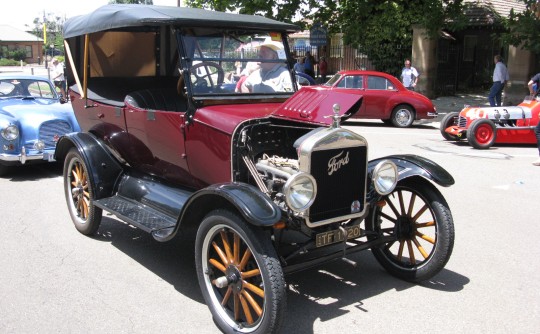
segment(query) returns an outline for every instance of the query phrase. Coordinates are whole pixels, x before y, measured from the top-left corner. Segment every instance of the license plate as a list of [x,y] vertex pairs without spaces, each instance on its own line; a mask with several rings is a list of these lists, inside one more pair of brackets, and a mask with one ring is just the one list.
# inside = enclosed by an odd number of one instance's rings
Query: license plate
[[[338,230],[334,230],[317,234],[316,237],[316,247],[320,247],[335,243],[342,242],[345,240],[345,237],[340,229],[336,229]],[[353,239],[357,238],[361,236],[361,231],[360,226],[356,225],[357,226],[345,227],[347,239]]]

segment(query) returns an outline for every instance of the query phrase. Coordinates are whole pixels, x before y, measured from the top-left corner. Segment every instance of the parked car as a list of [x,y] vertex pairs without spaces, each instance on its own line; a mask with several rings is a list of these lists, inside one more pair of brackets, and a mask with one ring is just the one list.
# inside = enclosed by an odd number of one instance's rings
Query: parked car
[[[350,254],[369,249],[388,272],[407,281],[417,282],[432,278],[443,268],[451,255],[454,239],[453,221],[449,207],[436,185],[445,187],[454,184],[452,176],[433,161],[414,155],[392,155],[368,161],[368,142],[362,135],[339,126],[343,114],[357,111],[362,101],[362,95],[305,86],[300,91],[290,64],[287,35],[298,30],[296,26],[257,16],[215,12],[183,7],[128,5],[106,5],[89,14],[68,19],[64,25],[64,36],[68,52],[69,94],[82,131],[61,137],[56,150],[56,158],[64,161],[64,188],[68,211],[77,231],[90,236],[99,229],[103,210],[148,233],[157,241],[194,242],[195,266],[203,297],[220,329],[228,333],[277,333],[284,316],[286,301],[285,275],[340,258],[353,265]],[[237,92],[224,84],[223,71],[251,60],[275,71],[256,92],[256,79],[260,72],[253,72],[252,91]],[[261,56],[273,47],[276,53],[267,58],[248,57],[240,52],[241,45],[260,35],[272,35],[272,45],[261,44]],[[222,51],[211,61],[202,61],[202,55],[209,48]]]
[[472,147],[478,149],[487,149],[496,144],[536,144],[537,142],[534,130],[539,121],[540,115],[540,97],[527,96],[518,106],[487,107],[466,107],[459,112],[452,112],[447,114],[442,120],[440,126],[440,131],[442,135],[446,140],[453,141],[467,140]]
[[437,118],[437,111],[431,100],[419,93],[406,89],[397,78],[384,72],[357,70],[339,71],[325,83],[321,86],[335,91],[344,92],[351,92],[363,96],[363,100],[361,108],[359,112],[352,116],[353,118],[364,119],[381,119],[385,124],[400,127],[409,127],[413,124],[414,120]]
[[54,152],[58,139],[65,134],[80,130],[71,107],[63,102],[59,97],[51,81],[45,78],[26,75],[0,75],[0,175],[4,175],[11,167],[37,163],[49,162],[54,161]]

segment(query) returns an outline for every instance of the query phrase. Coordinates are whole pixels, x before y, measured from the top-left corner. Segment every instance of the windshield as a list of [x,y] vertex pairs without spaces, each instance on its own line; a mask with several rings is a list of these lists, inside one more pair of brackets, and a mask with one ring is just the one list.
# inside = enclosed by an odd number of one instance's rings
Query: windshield
[[37,79],[28,79],[0,78],[0,99],[11,98],[24,98],[28,97],[39,98],[50,98],[48,99],[56,98],[56,94],[54,89],[50,83],[46,81]]
[[281,33],[273,33],[263,34],[250,31],[234,31],[218,32],[217,30],[205,29],[198,31],[191,30],[180,33],[180,45],[184,50],[180,53],[187,55],[180,66],[185,69],[184,79],[189,77],[191,93],[195,96],[242,94],[290,95],[296,90],[294,80],[291,76],[292,71],[287,60],[286,50]]

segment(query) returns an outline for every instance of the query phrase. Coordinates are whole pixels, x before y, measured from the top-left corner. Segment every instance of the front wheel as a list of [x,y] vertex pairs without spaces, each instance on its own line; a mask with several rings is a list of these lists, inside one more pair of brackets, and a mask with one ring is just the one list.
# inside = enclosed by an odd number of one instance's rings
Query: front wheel
[[95,234],[101,222],[102,214],[102,209],[98,208],[94,205],[94,191],[88,176],[88,169],[82,157],[76,148],[72,148],[68,153],[65,159],[63,172],[65,193],[66,200],[69,212],[76,229],[81,233],[87,235]]
[[496,126],[490,119],[481,118],[473,121],[467,131],[467,139],[469,143],[473,148],[480,149],[487,149],[491,147],[495,142],[496,138]]
[[217,325],[226,333],[277,333],[282,320],[286,302],[285,283],[281,266],[270,238],[263,230],[255,228],[236,215],[228,211],[216,210],[207,215],[202,222],[197,233],[195,250],[197,274],[202,293]]
[[415,116],[413,109],[409,106],[405,105],[399,105],[392,111],[391,120],[392,124],[396,127],[404,128],[411,126],[414,120]]
[[419,282],[429,279],[441,271],[449,259],[453,249],[454,239],[454,230],[453,221],[449,207],[442,195],[431,183],[422,179],[417,179],[400,181],[392,193],[382,198],[379,205],[373,208],[368,217],[366,228],[373,233],[372,239],[386,239],[384,243],[376,247],[372,248],[372,252],[378,262],[391,274],[401,279],[413,282]]
[[459,112],[451,112],[447,114],[446,114],[442,120],[440,124],[440,132],[444,139],[450,141],[456,141],[460,140],[460,138],[454,135],[450,134],[445,131],[447,128],[457,124],[457,120],[459,116]]

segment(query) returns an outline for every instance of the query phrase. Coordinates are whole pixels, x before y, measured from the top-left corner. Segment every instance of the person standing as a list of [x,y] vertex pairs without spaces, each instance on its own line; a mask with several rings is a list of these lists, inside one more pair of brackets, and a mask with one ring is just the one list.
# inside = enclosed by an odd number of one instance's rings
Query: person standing
[[66,94],[65,85],[64,66],[63,63],[59,63],[58,59],[53,57],[52,61],[51,76],[55,86],[56,87],[60,89],[62,97],[60,98],[65,99],[67,98]]
[[319,73],[321,78],[321,83],[325,83],[327,81],[326,76],[327,78],[327,63],[324,56],[322,56],[319,61],[319,66],[318,64],[319,69]]
[[305,55],[304,64],[304,73],[312,77],[313,78],[315,78],[314,65],[315,60],[310,51],[307,51]]
[[305,73],[304,64],[304,59],[301,57],[300,56],[297,60],[297,64],[296,62],[294,66],[294,71],[297,73]]
[[414,91],[417,84],[418,79],[419,75],[418,71],[413,67],[411,65],[411,61],[407,58],[404,63],[405,67],[402,70],[401,75],[401,79],[404,86],[408,89]]
[[508,71],[507,68],[502,61],[502,58],[499,54],[494,57],[495,66],[493,74],[493,84],[490,90],[488,98],[491,107],[497,106],[501,106],[502,94],[505,84],[509,79]]
[[528,88],[531,96],[534,96],[539,93],[540,87],[540,73],[538,73],[532,77],[528,83]]

